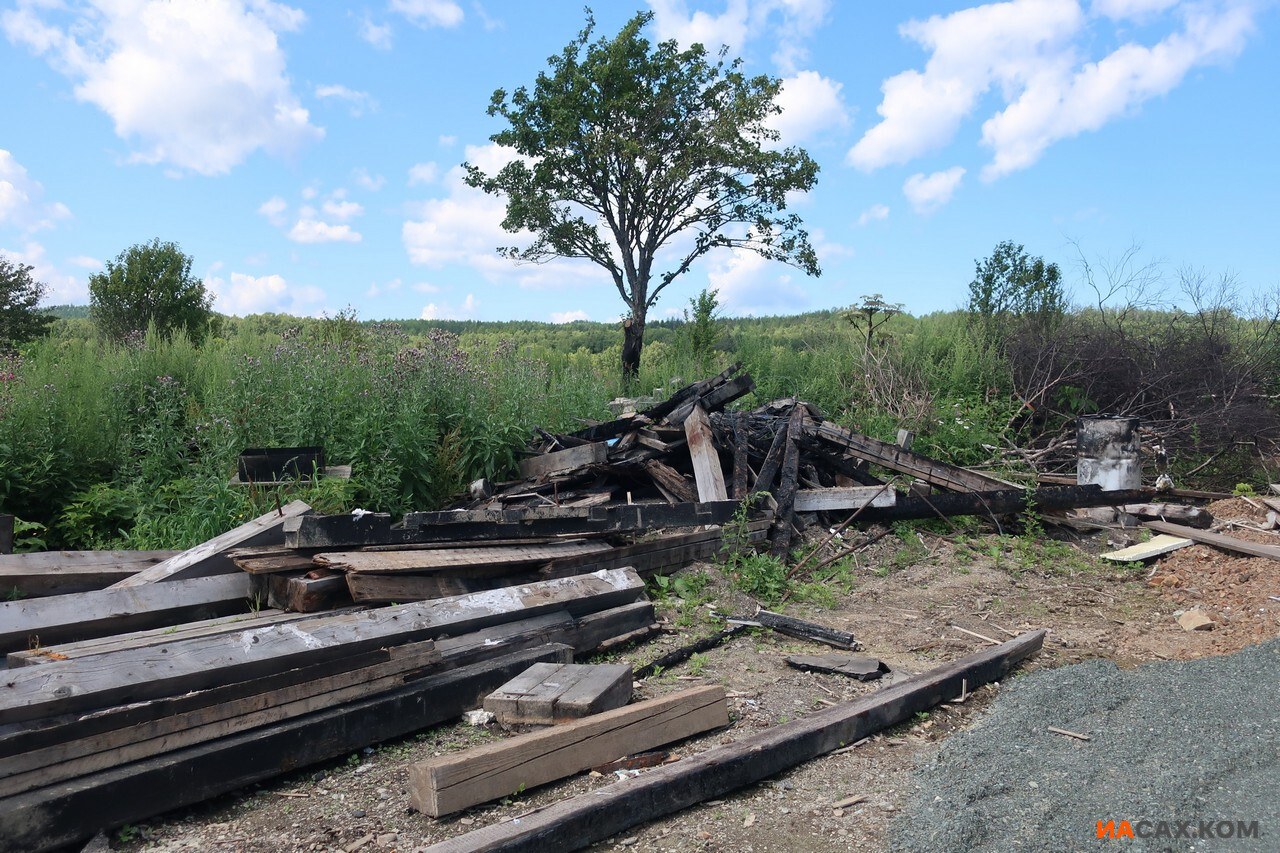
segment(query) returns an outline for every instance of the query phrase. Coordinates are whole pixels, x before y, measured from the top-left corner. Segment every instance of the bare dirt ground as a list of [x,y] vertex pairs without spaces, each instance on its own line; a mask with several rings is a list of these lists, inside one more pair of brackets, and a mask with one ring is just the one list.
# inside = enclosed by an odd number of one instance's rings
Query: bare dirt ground
[[[1280,579],[1280,562],[1234,557],[1199,545],[1181,549],[1154,566],[1112,566],[1087,555],[1110,549],[1106,532],[1073,544],[955,531],[939,535],[907,528],[878,540],[824,585],[828,601],[787,605],[789,613],[854,633],[870,653],[902,672],[916,673],[980,649],[986,643],[957,627],[1000,641],[1021,630],[1043,627],[1051,631],[1044,650],[1024,666],[1025,671],[1105,657],[1124,667],[1155,660],[1185,660],[1230,652],[1280,634]],[[408,804],[408,767],[412,762],[503,736],[500,730],[459,724],[436,729],[178,813],[121,831],[111,840],[114,849],[178,851],[410,851],[616,780],[614,776],[581,776],[435,821],[416,812]],[[914,764],[933,755],[942,739],[971,723],[1000,689],[989,685],[962,704],[948,704],[838,754],[829,755],[728,797],[636,828],[594,849],[697,851],[792,851],[881,850],[890,821],[906,802]],[[686,756],[877,688],[841,677],[800,672],[785,665],[785,655],[825,650],[767,632],[756,631],[638,684],[637,697],[644,698],[702,683],[723,683],[730,697],[732,727],[679,745],[675,753]],[[639,665],[715,629],[708,603],[722,610],[751,611],[715,566],[695,566],[684,574],[711,579],[696,600],[665,596],[658,606],[669,632],[613,657]],[[1265,513],[1235,499],[1210,507],[1218,519],[1262,523]],[[1177,624],[1176,614],[1196,606],[1217,623],[1214,630],[1186,632]],[[1232,528],[1231,534],[1280,545],[1278,533]],[[831,804],[856,796],[865,798],[841,809]]]

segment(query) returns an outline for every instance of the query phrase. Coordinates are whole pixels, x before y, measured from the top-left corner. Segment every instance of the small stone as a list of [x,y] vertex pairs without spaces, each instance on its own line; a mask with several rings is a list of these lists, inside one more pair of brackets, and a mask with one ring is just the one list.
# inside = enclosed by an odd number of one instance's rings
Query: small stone
[[623,839],[620,843],[622,847],[631,846],[637,843],[638,839],[638,836],[633,836]]
[[464,817],[459,820],[460,824],[468,826],[472,825],[476,822],[474,818]]
[[362,809],[356,809],[351,812],[351,816],[354,818],[362,818],[366,817],[366,811]]
[[1178,617],[1178,623],[1184,630],[1189,632],[1196,631],[1205,631],[1212,630],[1216,627],[1216,623],[1200,611],[1194,610],[1188,610]]
[[372,842],[374,839],[374,834],[368,834],[343,847],[345,853],[354,853]]
[[779,810],[781,815],[782,814],[788,814],[792,811],[788,808],[784,807]]
[[756,817],[754,813],[749,813],[745,818],[743,823],[743,827],[748,828],[752,827],[755,823]]
[[379,847],[388,847],[394,844],[398,839],[398,833],[387,833],[377,836],[376,842]]
[[842,808],[837,808],[832,810],[832,815],[835,817],[843,817],[845,813]]

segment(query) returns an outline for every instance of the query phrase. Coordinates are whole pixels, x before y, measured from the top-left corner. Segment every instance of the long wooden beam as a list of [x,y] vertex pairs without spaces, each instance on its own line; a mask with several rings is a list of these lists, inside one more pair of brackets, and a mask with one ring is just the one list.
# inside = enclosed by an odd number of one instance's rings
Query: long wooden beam
[[0,556],[0,595],[9,596],[14,589],[23,597],[36,597],[99,590],[179,553],[175,551],[53,551]]
[[1116,502],[1127,503],[1143,493],[1137,490],[1105,492],[1097,485],[1083,486],[1044,486],[1034,490],[1013,489],[967,493],[941,493],[928,496],[899,496],[893,506],[881,507],[870,506],[861,511],[858,522],[880,522],[912,519],[966,515],[989,517],[1019,513],[1032,506],[1038,511],[1065,509],[1092,506],[1109,506]]
[[274,510],[116,583],[110,588],[126,588],[182,578],[198,577],[237,570],[225,553],[235,547],[279,544],[283,542],[283,524],[287,519],[300,517],[311,512],[310,506],[303,501],[294,501],[278,510]]
[[0,603],[0,653],[26,650],[72,640],[80,640],[158,627],[166,627],[190,621],[248,611],[251,580],[247,574],[237,573],[130,588],[108,589]]
[[773,775],[865,737],[931,707],[1003,676],[1009,669],[1041,648],[1046,631],[1035,631],[916,676],[851,702],[825,709],[724,746],[720,746],[630,779],[561,801],[519,819],[493,824],[427,848],[434,853],[463,853],[467,851],[510,851],[578,850],[633,826],[720,796]]
[[1014,484],[989,475],[941,462],[891,443],[856,433],[825,420],[808,427],[805,432],[843,450],[847,453],[893,471],[913,476],[938,487],[961,492],[980,492],[1016,488]]
[[1205,530],[1200,530],[1183,525],[1159,521],[1146,521],[1143,525],[1158,532],[1191,540],[1198,543],[1205,544],[1227,551],[1275,560],[1280,560],[1280,547],[1257,543]]

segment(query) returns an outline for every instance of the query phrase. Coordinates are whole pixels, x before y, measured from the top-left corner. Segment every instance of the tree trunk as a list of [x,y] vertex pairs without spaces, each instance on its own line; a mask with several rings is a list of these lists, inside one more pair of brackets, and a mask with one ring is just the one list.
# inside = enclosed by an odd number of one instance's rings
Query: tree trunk
[[621,361],[623,383],[628,385],[635,381],[639,371],[643,346],[644,326],[644,315],[637,316],[633,313],[632,317],[627,318],[623,324],[624,338]]

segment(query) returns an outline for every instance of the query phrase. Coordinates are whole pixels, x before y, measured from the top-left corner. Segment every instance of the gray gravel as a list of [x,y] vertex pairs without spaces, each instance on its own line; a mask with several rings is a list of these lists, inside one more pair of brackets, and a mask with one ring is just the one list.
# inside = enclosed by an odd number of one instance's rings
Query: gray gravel
[[[1280,851],[1280,641],[1272,641],[1231,655],[1188,662],[1155,663],[1127,670],[1099,661],[1039,672],[1008,681],[992,707],[973,728],[949,738],[934,759],[916,770],[918,788],[888,834],[893,851],[1073,851],[1077,850]],[[1145,831],[1149,837],[1099,841],[1097,823],[1127,820],[1135,834]],[[1258,822],[1258,838],[1239,838],[1235,822]],[[1046,731],[1049,725],[1091,736],[1086,742]],[[1202,822],[1212,823],[1212,838],[1200,837]],[[1228,828],[1219,821],[1232,821],[1232,838],[1222,838]]]

